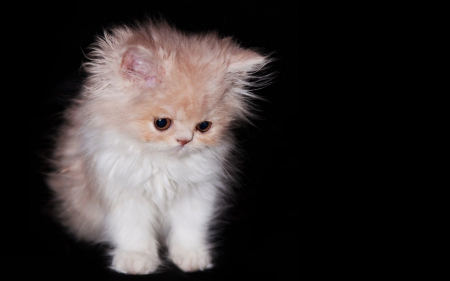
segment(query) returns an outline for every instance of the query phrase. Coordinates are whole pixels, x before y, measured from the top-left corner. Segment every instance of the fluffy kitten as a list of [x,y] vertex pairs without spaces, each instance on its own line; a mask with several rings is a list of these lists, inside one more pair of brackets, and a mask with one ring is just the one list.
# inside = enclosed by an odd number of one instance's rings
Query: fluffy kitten
[[167,247],[169,258],[184,271],[203,270],[212,267],[211,250],[208,234],[214,217],[219,209],[221,199],[226,192],[234,140],[230,129],[251,115],[251,101],[255,96],[248,91],[255,82],[254,73],[266,65],[269,59],[249,49],[243,49],[230,38],[222,38],[213,33],[205,34],[185,34],[164,23],[147,21],[133,26],[120,26],[112,29],[97,40],[85,66],[88,75],[80,95],[66,112],[66,122],[57,140],[54,155],[55,172],[49,176],[48,181],[58,204],[58,215],[64,225],[78,238],[93,242],[105,242],[112,246],[112,268],[119,272],[131,274],[149,274],[159,267],[158,247],[161,243]]

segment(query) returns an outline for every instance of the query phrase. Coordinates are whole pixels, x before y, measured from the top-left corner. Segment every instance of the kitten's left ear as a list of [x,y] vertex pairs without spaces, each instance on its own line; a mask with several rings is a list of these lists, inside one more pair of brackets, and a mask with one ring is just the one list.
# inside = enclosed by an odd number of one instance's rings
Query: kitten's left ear
[[245,73],[250,72],[254,72],[259,70],[267,64],[267,58],[253,51],[249,50],[244,50],[239,53],[234,55],[231,59],[231,61],[228,67],[228,71],[232,73],[238,73],[242,72]]

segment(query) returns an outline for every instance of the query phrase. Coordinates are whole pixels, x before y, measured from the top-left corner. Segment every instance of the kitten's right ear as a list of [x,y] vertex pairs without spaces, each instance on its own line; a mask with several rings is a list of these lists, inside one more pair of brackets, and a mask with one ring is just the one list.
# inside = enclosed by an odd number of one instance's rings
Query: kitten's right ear
[[158,65],[156,61],[149,52],[143,50],[136,47],[130,47],[124,54],[122,60],[121,67],[121,71],[124,78],[129,80],[141,82],[146,86],[152,88],[157,86],[162,83],[162,77],[164,73],[164,69]]
[[228,71],[232,73],[243,73],[256,71],[262,68],[268,62],[267,58],[253,51],[249,50],[244,50],[232,56],[231,62],[228,67]]

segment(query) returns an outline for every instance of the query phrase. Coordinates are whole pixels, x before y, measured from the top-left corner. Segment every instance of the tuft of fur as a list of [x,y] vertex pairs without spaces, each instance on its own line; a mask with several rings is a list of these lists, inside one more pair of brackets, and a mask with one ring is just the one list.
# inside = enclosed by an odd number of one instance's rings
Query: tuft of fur
[[[204,270],[212,266],[210,229],[215,217],[221,210],[221,201],[228,192],[234,166],[233,151],[236,147],[232,129],[239,123],[250,120],[253,114],[252,101],[256,96],[249,90],[257,85],[257,74],[269,61],[268,57],[241,47],[230,38],[223,38],[214,33],[196,34],[183,33],[164,22],[147,21],[131,26],[116,26],[98,38],[84,66],[88,76],[79,96],[65,112],[66,122],[57,138],[53,157],[54,171],[48,178],[48,184],[54,193],[58,208],[58,218],[76,238],[98,243],[108,243],[112,248],[112,269],[129,274],[148,274],[156,271],[160,264],[158,250],[162,245],[168,249],[168,257],[184,271]],[[171,119],[171,127],[161,132],[153,123],[160,118]],[[212,122],[212,128],[204,134],[195,128],[204,121]]]

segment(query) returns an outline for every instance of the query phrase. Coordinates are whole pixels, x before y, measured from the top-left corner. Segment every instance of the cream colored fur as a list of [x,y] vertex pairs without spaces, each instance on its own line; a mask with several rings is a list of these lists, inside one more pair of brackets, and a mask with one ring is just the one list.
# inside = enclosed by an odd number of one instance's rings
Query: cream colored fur
[[[232,168],[234,141],[231,128],[251,116],[251,101],[254,96],[247,89],[253,84],[248,80],[267,63],[268,59],[253,51],[241,48],[229,38],[222,38],[215,34],[184,34],[166,24],[148,21],[132,27],[119,26],[104,34],[94,45],[85,67],[89,75],[80,96],[66,112],[66,123],[57,139],[53,160],[56,170],[48,179],[48,184],[54,192],[61,221],[75,236],[86,241],[107,243],[113,246],[111,267],[120,272],[131,274],[149,274],[159,267],[158,247],[162,244],[167,245],[169,258],[184,271],[204,270],[212,266],[209,232],[215,216],[220,209],[220,199],[227,193],[229,173]],[[153,123],[157,118],[169,118],[172,122],[171,128],[160,132]],[[196,130],[197,124],[205,121],[213,122],[211,129],[204,133]],[[180,144],[180,140],[190,141],[185,145]]]

